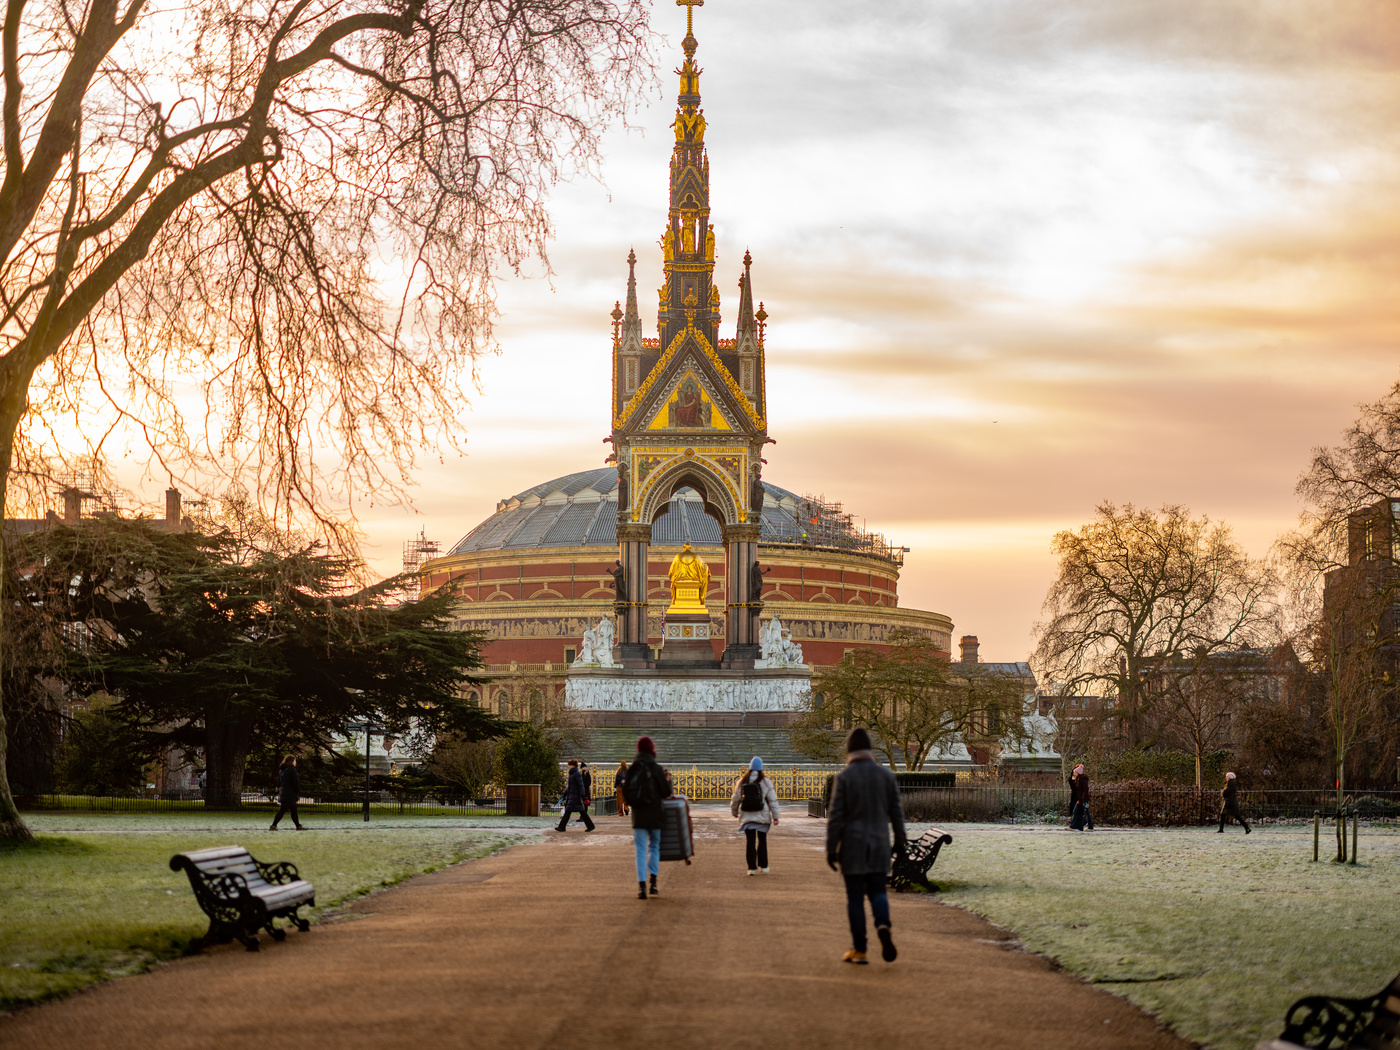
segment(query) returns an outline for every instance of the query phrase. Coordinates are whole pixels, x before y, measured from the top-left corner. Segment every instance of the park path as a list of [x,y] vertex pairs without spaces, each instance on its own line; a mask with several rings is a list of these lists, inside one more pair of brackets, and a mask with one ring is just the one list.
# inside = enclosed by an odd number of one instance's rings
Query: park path
[[1056,971],[1042,959],[1009,949],[1010,935],[929,895],[891,895],[898,962],[889,966],[878,960],[878,941],[867,968],[840,962],[849,943],[840,880],[823,864],[823,822],[790,816],[771,837],[771,876],[746,877],[742,843],[726,810],[697,808],[694,864],[663,864],[659,899],[636,900],[630,830],[622,819],[602,817],[592,835],[577,828],[421,877],[355,902],[338,919],[248,954],[236,944],[91,989],[74,997],[0,1018],[0,1048],[185,1050],[194,1045],[233,1049],[339,1050],[458,1047],[485,1050],[761,1047],[765,1050],[996,1048],[1182,1050],[1189,1046],[1132,1005]]

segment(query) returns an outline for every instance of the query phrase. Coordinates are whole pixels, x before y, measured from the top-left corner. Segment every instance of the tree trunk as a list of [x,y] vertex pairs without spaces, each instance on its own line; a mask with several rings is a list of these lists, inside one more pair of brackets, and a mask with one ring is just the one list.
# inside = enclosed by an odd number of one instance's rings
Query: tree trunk
[[205,804],[207,808],[236,808],[240,806],[246,764],[252,732],[252,720],[227,721],[206,717],[205,748],[206,774],[206,791]]
[[[0,840],[32,840],[34,836],[21,817],[10,791],[7,767],[7,723],[4,711],[3,688],[0,684]],[[19,398],[20,404],[17,410],[12,389],[0,402],[0,510],[4,507],[15,432],[23,404],[23,397]],[[5,558],[4,529],[0,526],[0,639],[3,637],[5,598],[4,594]],[[0,640],[0,664],[10,657]]]

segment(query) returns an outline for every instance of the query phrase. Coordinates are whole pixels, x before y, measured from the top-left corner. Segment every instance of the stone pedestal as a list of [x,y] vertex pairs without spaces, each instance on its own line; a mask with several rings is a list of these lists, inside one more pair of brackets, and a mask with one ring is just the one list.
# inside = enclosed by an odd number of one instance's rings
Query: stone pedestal
[[664,627],[663,642],[656,659],[656,668],[719,668],[719,662],[715,657],[711,642],[712,622],[708,613],[695,614],[668,614]]

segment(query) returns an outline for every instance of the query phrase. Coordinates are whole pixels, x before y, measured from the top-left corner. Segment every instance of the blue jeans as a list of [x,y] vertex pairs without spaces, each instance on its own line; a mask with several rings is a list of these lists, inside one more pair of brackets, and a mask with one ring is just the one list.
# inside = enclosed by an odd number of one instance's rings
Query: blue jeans
[[867,948],[867,940],[864,901],[869,897],[876,927],[891,925],[885,875],[881,873],[844,875],[847,897],[848,915],[854,950],[864,952]]
[[1086,825],[1091,831],[1094,827],[1091,813],[1087,803],[1075,803],[1070,826],[1074,830],[1082,830]]
[[652,876],[659,875],[659,860],[661,836],[661,829],[651,829],[633,828],[636,859],[637,882],[647,882],[648,869]]

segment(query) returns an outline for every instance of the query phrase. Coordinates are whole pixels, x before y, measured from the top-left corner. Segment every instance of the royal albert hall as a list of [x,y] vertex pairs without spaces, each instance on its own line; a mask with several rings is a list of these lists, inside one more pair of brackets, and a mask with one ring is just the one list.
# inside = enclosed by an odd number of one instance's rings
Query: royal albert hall
[[[670,599],[667,569],[686,543],[704,558],[711,574],[705,601],[712,617],[710,639],[717,667],[754,667],[763,626],[777,616],[816,675],[856,647],[883,645],[896,628],[918,631],[950,653],[952,622],[946,615],[900,606],[897,586],[906,550],[865,529],[837,501],[795,493],[761,476],[767,435],[764,304],[754,305],[750,255],[744,254],[733,339],[719,337],[721,296],[714,282],[715,238],[709,219],[709,170],[694,37],[688,26],[671,164],[669,221],[661,237],[664,267],[655,338],[643,337],[633,255],[629,254],[626,298],[612,309],[612,464],[525,487],[443,553],[418,566],[425,590],[453,582],[460,598],[453,626],[486,632],[483,707],[520,718],[564,694],[566,670],[579,653],[584,631],[606,617],[616,625],[616,658],[628,666],[645,666],[662,641],[662,617]],[[778,761],[789,759],[780,718],[749,726],[767,739],[748,738]],[[732,760],[728,754],[710,754],[701,736],[668,740],[673,761]],[[657,730],[681,726],[658,716]]]

